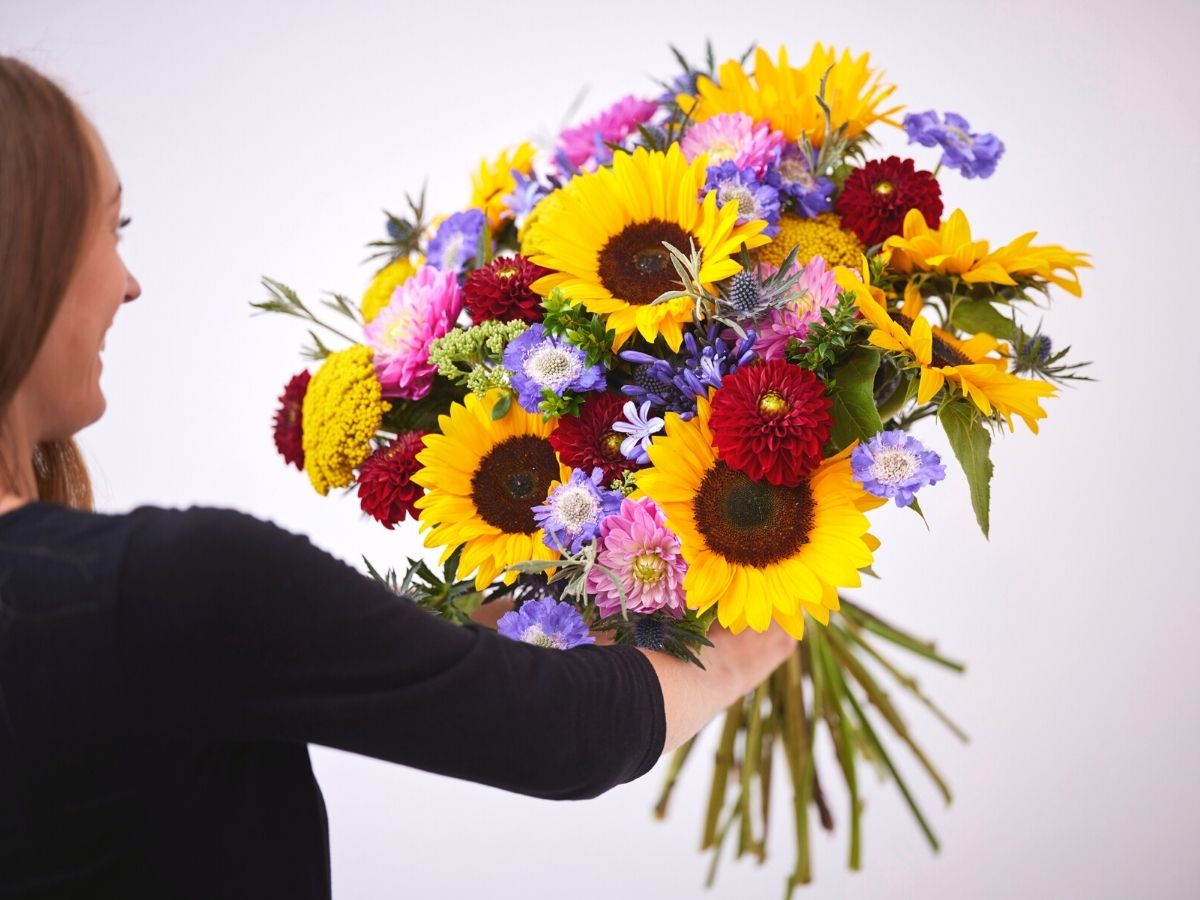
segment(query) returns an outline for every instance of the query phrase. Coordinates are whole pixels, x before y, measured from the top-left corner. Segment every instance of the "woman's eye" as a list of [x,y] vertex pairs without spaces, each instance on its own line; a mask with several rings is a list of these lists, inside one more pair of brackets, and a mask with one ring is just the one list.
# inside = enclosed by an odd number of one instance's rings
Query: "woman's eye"
[[131,217],[122,217],[119,221],[116,231],[119,239],[121,233],[132,221]]

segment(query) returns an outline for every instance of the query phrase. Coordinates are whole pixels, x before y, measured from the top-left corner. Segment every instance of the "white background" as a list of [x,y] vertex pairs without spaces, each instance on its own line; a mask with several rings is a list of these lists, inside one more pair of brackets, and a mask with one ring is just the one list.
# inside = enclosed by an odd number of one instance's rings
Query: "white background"
[[[726,58],[755,40],[804,60],[814,39],[871,52],[910,109],[956,110],[1009,148],[990,182],[943,177],[947,209],[964,206],[978,235],[1001,243],[1027,230],[1095,256],[1083,301],[1063,295],[1045,322],[1058,344],[1073,343],[1100,382],[1059,396],[1038,438],[1022,431],[997,443],[991,542],[976,531],[961,474],[921,496],[934,532],[891,507],[876,515],[881,575],[859,598],[971,663],[964,678],[920,667],[921,680],[973,737],[966,748],[917,710],[911,723],[956,789],[955,804],[944,809],[907,754],[896,751],[945,846],[931,855],[893,788],[866,775],[865,872],[845,871],[845,832],[815,842],[816,897],[1183,897],[1196,895],[1198,676],[1194,577],[1195,427],[1193,423],[1195,283],[1197,4],[1085,2],[710,3],[491,4],[296,3],[1,0],[0,51],[19,54],[61,80],[98,124],[121,173],[133,222],[124,250],[145,294],[120,312],[105,354],[106,418],[80,435],[95,473],[101,510],[200,503],[239,507],[304,533],[341,558],[399,562],[417,547],[412,530],[390,533],[361,518],[353,498],[320,498],[274,455],[269,422],[281,385],[299,368],[303,330],[288,319],[249,316],[262,273],[282,279],[313,300],[323,288],[357,294],[367,282],[363,244],[382,235],[382,207],[397,210],[428,174],[432,207],[450,212],[467,203],[471,168],[501,147],[556,128],[580,87],[588,86],[587,113],[628,92],[654,93],[650,76],[674,74],[668,42],[697,57],[708,35]],[[336,897],[699,897],[706,861],[696,851],[708,761],[694,766],[665,825],[649,819],[661,770],[590,803],[540,802],[315,747],[312,756],[329,804]],[[725,862],[713,897],[779,897],[792,852],[779,826],[765,867]],[[917,160],[931,167],[934,151],[912,148]],[[843,825],[844,797],[831,791]]]

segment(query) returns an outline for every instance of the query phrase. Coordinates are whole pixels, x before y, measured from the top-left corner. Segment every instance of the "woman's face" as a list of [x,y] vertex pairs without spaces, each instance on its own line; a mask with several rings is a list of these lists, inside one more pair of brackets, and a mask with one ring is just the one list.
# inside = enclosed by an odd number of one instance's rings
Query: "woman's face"
[[97,207],[87,228],[78,265],[46,338],[20,390],[34,441],[63,440],[101,418],[107,402],[100,388],[101,357],[105,336],[121,304],[139,297],[142,288],[127,269],[118,252],[119,232],[122,224],[121,189],[115,168],[93,126],[84,123],[97,162],[99,193]]

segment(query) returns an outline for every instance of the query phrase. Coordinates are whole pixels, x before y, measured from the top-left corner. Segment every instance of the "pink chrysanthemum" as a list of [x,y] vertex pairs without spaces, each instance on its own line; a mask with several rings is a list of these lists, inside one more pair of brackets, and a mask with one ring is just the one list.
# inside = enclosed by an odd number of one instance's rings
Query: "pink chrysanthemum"
[[683,578],[687,568],[678,536],[666,527],[662,512],[651,498],[630,499],[625,498],[618,513],[603,518],[599,530],[597,565],[588,572],[588,590],[594,594],[598,610],[605,616],[617,614],[621,611],[621,594],[613,580],[598,567],[605,568],[619,580],[624,591],[627,610],[647,614],[663,608],[676,617],[682,617],[684,610]]
[[366,343],[374,349],[375,371],[383,389],[383,396],[418,400],[429,394],[436,370],[428,361],[430,343],[451,331],[462,309],[463,295],[454,272],[423,266],[397,289],[389,302],[364,329]]
[[561,131],[558,140],[558,147],[574,167],[579,167],[599,156],[606,160],[611,152],[604,146],[609,143],[620,144],[642,124],[649,120],[659,108],[657,102],[638,99],[632,95],[627,95],[602,112],[577,126]]
[[[820,321],[822,308],[836,306],[839,289],[834,276],[822,257],[816,255],[804,268],[800,276],[791,289],[792,299],[785,307],[771,310],[767,320],[759,327],[755,350],[762,359],[767,361],[784,359],[786,350],[791,339],[803,340],[811,324]],[[764,272],[771,268],[764,266]]]
[[784,133],[771,130],[768,123],[763,122],[755,126],[751,117],[744,113],[728,113],[716,115],[692,127],[681,141],[681,149],[689,161],[702,153],[708,153],[709,166],[732,160],[739,169],[753,168],[756,176],[761,177],[770,163],[774,160],[785,142]]

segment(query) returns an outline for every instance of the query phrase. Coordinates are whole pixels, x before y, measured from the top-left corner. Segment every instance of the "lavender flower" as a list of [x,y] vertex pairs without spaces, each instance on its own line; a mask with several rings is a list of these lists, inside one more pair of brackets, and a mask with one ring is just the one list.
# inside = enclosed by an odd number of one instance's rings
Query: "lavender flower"
[[717,206],[722,207],[728,203],[737,203],[739,224],[758,219],[765,220],[768,224],[763,233],[773,238],[779,233],[780,201],[778,188],[778,175],[769,171],[760,179],[751,168],[739,168],[734,161],[726,161],[716,166],[710,166],[707,170],[707,180],[701,195],[711,190],[717,190]]
[[535,520],[545,533],[544,542],[550,549],[578,553],[584,544],[595,539],[601,522],[605,517],[619,511],[624,497],[620,492],[602,488],[605,471],[597,466],[590,476],[580,469],[574,469],[569,480],[551,490],[544,504],[532,507]]
[[680,413],[684,419],[690,419],[696,412],[695,397],[707,394],[710,387],[719,387],[722,379],[755,359],[753,348],[756,336],[752,329],[744,339],[725,339],[719,336],[719,326],[713,324],[699,342],[691,331],[684,335],[684,352],[667,360],[638,351],[622,351],[619,358],[637,365],[634,383],[621,386],[622,393],[637,399],[649,400],[653,406]]
[[503,636],[537,646],[564,650],[583,645],[595,643],[579,610],[567,603],[548,598],[525,601],[519,609],[505,613],[497,622],[498,631]]
[[512,386],[517,390],[519,404],[529,412],[537,412],[546,388],[559,395],[567,390],[582,392],[605,389],[606,380],[603,368],[599,365],[587,365],[584,352],[564,340],[546,335],[542,325],[536,324],[508,344],[503,357],[504,366],[513,373]]
[[452,215],[442,222],[434,237],[429,241],[426,251],[427,263],[443,271],[451,271],[460,276],[478,253],[478,246],[485,222],[485,213],[479,209],[470,209]]
[[774,168],[779,180],[779,191],[783,196],[792,200],[799,215],[806,218],[813,218],[822,213],[832,211],[833,182],[814,172],[816,151],[809,157],[799,145],[793,144],[784,149],[777,164]]
[[924,448],[920,441],[900,430],[889,430],[876,435],[868,443],[857,446],[851,454],[852,473],[867,492],[886,499],[894,498],[898,506],[904,507],[912,503],[916,491],[926,484],[931,485],[945,478],[945,470],[937,453]]
[[560,185],[555,178],[548,178],[546,182],[541,181],[535,176],[527,176],[514,169],[512,173],[516,184],[513,192],[503,197],[502,202],[513,213],[516,227],[521,229],[535,205]]
[[649,416],[651,401],[647,400],[642,402],[640,409],[632,400],[624,403],[623,412],[626,421],[618,421],[612,424],[613,431],[628,435],[621,441],[620,450],[624,457],[644,466],[649,464],[648,450],[653,435],[661,431],[666,423],[663,418]]
[[969,179],[974,177],[987,178],[994,173],[997,163],[1004,150],[1004,144],[992,133],[979,134],[972,133],[968,122],[958,114],[947,112],[942,122],[935,111],[906,114],[903,124],[911,143],[915,142],[928,147],[940,146],[943,151],[939,164],[959,170],[963,176]]

